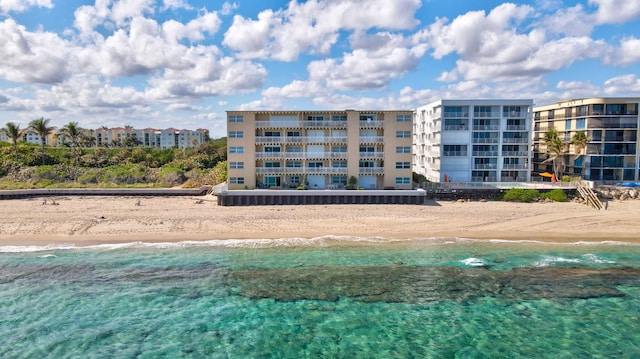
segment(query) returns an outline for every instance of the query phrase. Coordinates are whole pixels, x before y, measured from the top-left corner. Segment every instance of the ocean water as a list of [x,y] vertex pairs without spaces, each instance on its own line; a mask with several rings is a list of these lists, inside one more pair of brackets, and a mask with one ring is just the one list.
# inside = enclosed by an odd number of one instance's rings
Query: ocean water
[[328,236],[314,239],[188,242],[169,244],[148,244],[136,243],[78,248],[70,246],[40,247],[0,247],[0,358],[640,358],[640,245],[617,242],[538,243],[436,238],[393,240]]

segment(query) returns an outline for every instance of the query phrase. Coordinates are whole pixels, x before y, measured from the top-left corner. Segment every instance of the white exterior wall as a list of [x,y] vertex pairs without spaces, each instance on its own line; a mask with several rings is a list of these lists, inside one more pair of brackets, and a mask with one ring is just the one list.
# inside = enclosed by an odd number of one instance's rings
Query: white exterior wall
[[[496,100],[441,100],[414,109],[413,157],[412,166],[414,172],[424,175],[431,182],[495,182],[531,181],[531,129],[533,100],[498,99]],[[520,112],[510,111],[513,106],[520,108]],[[459,111],[445,111],[459,106]]]

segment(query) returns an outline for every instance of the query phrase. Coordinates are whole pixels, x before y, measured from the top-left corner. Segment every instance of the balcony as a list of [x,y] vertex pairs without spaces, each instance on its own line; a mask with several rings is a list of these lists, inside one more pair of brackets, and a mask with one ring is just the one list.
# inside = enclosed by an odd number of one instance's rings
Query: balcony
[[466,151],[443,151],[443,156],[450,157],[466,157],[468,154],[468,152]]
[[529,168],[526,165],[522,164],[503,164],[502,169],[507,170],[525,170]]
[[383,121],[373,120],[368,120],[364,121],[360,121],[360,128],[379,128],[383,127],[384,123]]
[[497,168],[497,164],[495,163],[487,163],[485,164],[474,164],[473,169],[480,170],[492,169],[496,169]]
[[527,157],[529,156],[529,152],[525,151],[502,151],[502,156],[505,157]]
[[507,125],[506,127],[506,131],[526,131],[526,125]]
[[489,112],[484,112],[480,111],[478,112],[474,111],[474,118],[499,118],[500,116],[500,112],[495,111]]
[[359,139],[360,143],[383,143],[384,141],[384,137],[382,136],[360,136]]
[[382,167],[360,167],[359,170],[359,174],[368,175],[380,175],[384,174],[384,168]]
[[503,143],[527,144],[528,143],[528,139],[526,138],[503,138]]
[[258,128],[300,128],[303,122],[299,121],[256,121],[255,123],[255,127]]
[[499,125],[473,125],[473,130],[476,131],[497,131],[500,129]]
[[472,154],[472,156],[477,157],[497,157],[498,155],[498,151],[473,151]]
[[444,118],[468,118],[469,116],[469,112],[465,112],[463,111],[461,112],[444,112]]
[[297,174],[347,174],[347,168],[335,167],[256,167],[256,174],[268,175]]
[[499,143],[499,138],[495,137],[497,138],[474,138],[473,141],[474,144],[486,144]]
[[347,122],[345,121],[341,121],[321,120],[307,120],[303,121],[303,127],[324,128],[328,127],[333,128],[346,128],[347,126]]
[[384,152],[360,152],[359,155],[360,159],[380,159],[384,158]]

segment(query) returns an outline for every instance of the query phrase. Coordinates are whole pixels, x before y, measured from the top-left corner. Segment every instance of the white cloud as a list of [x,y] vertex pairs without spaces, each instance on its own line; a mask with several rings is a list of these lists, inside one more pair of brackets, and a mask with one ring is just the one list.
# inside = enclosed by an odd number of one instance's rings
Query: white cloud
[[5,14],[11,12],[23,12],[33,7],[53,8],[52,0],[0,0],[0,12]]
[[609,95],[617,95],[636,94],[640,94],[640,78],[638,78],[636,74],[628,74],[608,79],[604,84],[604,92]]
[[194,8],[185,1],[187,0],[163,0],[164,6],[163,4],[162,10],[173,9],[171,10],[183,9],[190,10]]
[[587,36],[591,34],[595,25],[595,15],[586,13],[582,4],[578,4],[572,7],[560,9],[550,16],[543,18],[541,24],[544,28],[553,33],[574,36]]
[[230,14],[239,7],[238,3],[231,3],[227,1],[226,0],[223,4],[222,8],[219,12],[223,15],[228,15]]
[[598,8],[595,14],[596,22],[599,24],[617,24],[630,21],[640,17],[640,2],[636,0],[588,0],[588,3],[592,5],[596,5]]
[[418,23],[414,16],[415,12],[421,5],[420,0],[403,0],[391,1],[383,0],[307,1],[302,3],[292,0],[287,9],[278,11],[266,10],[260,13],[256,21],[236,15],[232,25],[225,34],[223,44],[239,52],[238,56],[245,58],[271,58],[283,61],[293,61],[303,52],[308,51],[313,54],[325,55],[337,41],[340,30],[366,30],[374,28],[387,29],[410,29]]
[[67,65],[67,44],[55,34],[41,31],[35,32],[28,32],[24,26],[18,24],[12,19],[7,19],[0,23],[0,57],[0,77],[16,82],[31,83],[54,83],[62,81],[68,76],[69,72]]
[[604,62],[608,64],[620,65],[624,66],[640,62],[640,39],[632,37],[621,39],[620,46],[614,49],[610,54],[606,56]]

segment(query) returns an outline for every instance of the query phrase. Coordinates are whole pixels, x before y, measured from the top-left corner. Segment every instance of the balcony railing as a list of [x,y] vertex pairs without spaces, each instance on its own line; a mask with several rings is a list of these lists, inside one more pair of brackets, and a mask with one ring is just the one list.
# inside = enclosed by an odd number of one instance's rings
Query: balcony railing
[[360,136],[359,139],[360,143],[380,143],[384,142],[384,137],[382,136]]
[[347,168],[339,167],[256,167],[256,174],[321,174],[347,174]]
[[526,165],[522,164],[503,164],[502,168],[504,169],[513,170],[524,170],[528,168]]
[[372,127],[383,127],[384,123],[383,121],[371,120],[367,120],[365,121],[360,121],[360,126],[361,128]]
[[503,138],[503,143],[513,143],[524,144],[528,143],[528,139],[526,138]]
[[347,137],[345,136],[282,136],[260,136],[256,137],[255,142],[260,144],[267,143],[347,143]]
[[473,169],[480,169],[478,170],[487,169],[495,169],[497,168],[497,164],[493,163],[490,163],[486,164],[474,164]]
[[495,111],[491,112],[487,112],[477,111],[479,112],[474,111],[474,117],[493,118],[499,118],[500,116],[500,112]]
[[379,159],[384,158],[384,152],[360,152],[359,157],[362,159],[366,158]]
[[507,131],[525,131],[526,129],[526,125],[507,125],[506,128]]
[[444,131],[466,131],[469,129],[467,125],[444,125],[443,128]]
[[302,121],[292,120],[290,121],[256,121],[255,123],[255,127],[258,128],[297,128],[302,127]]
[[325,159],[346,159],[349,155],[345,152],[256,152],[255,158],[260,159]]
[[444,112],[443,115],[444,118],[468,118],[469,116],[469,112]]
[[344,128],[348,127],[346,121],[342,121],[322,120],[307,120],[303,121],[303,126],[306,127],[323,127],[340,128]]
[[468,152],[466,151],[443,151],[443,156],[456,157],[464,157],[468,155]]
[[497,131],[500,129],[499,125],[473,125],[473,130],[476,131]]
[[525,151],[502,151],[502,156],[507,157],[527,157],[529,156],[529,152]]
[[359,170],[359,174],[384,174],[384,168],[382,167],[360,167]]
[[497,157],[498,155],[498,151],[473,151],[472,154],[472,156],[479,157]]
[[496,138],[474,138],[473,141],[473,143],[478,143],[482,144],[491,143],[498,143],[500,139]]

